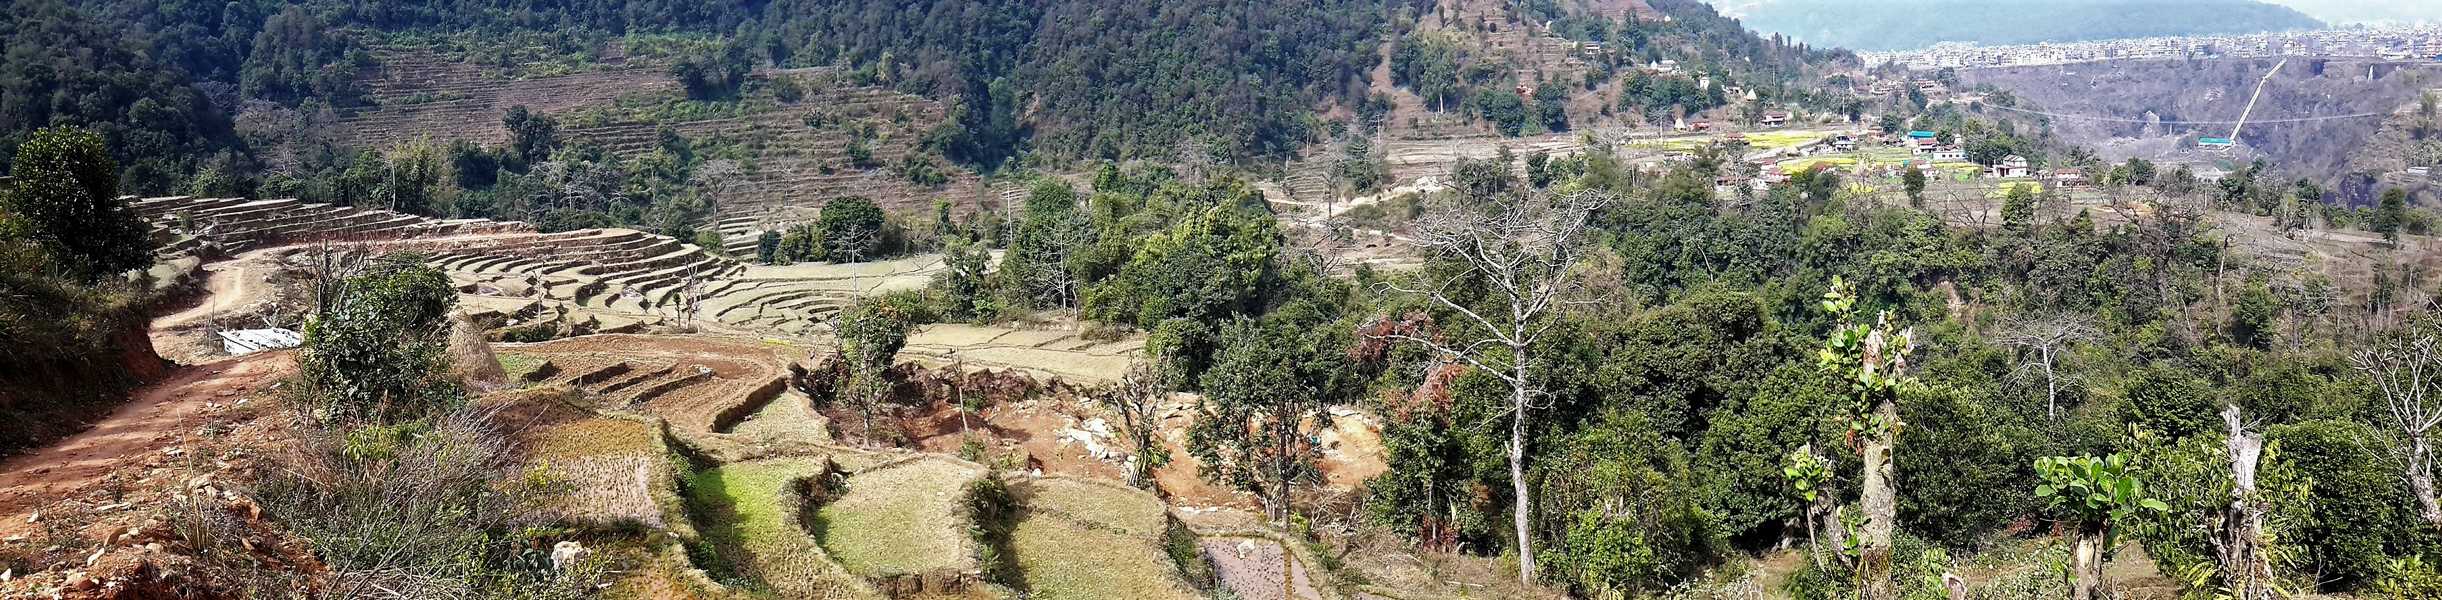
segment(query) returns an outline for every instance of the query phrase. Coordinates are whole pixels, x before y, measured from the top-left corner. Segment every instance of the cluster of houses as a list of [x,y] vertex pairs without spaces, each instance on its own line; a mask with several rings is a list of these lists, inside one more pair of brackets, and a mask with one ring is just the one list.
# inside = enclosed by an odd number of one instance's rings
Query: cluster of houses
[[[1913,157],[1903,163],[1882,165],[1880,177],[1897,177],[1906,169],[1929,171],[1942,163],[1966,163],[1965,151],[1956,143],[1941,143],[1938,133],[1920,130],[1897,134],[1871,135],[1835,135],[1801,145],[1752,153],[1744,157],[1757,174],[1751,177],[1736,173],[1725,173],[1715,178],[1716,193],[1733,193],[1742,187],[1762,191],[1791,178],[1784,166],[1789,161],[1818,155],[1854,153],[1866,141],[1909,148]],[[2089,185],[2093,181],[2082,168],[2035,169],[2024,156],[2012,154],[1979,171],[1980,176],[1996,179],[2030,179],[2063,188]],[[1735,143],[1745,139],[1740,133],[1722,135],[1721,141]],[[1665,160],[1685,160],[1693,157],[1688,153],[1670,153]]]
[[2442,60],[2442,25],[2418,24],[2230,35],[2140,38],[2083,42],[1990,46],[1951,42],[1920,50],[1896,52],[1864,52],[1859,55],[1869,66],[1895,62],[1915,70],[2061,64],[2127,59],[2244,58],[2287,56],[2367,57],[2391,60]]

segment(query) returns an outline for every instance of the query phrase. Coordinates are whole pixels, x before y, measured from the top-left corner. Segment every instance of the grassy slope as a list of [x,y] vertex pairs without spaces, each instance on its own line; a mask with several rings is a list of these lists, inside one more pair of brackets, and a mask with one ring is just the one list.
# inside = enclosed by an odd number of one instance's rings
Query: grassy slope
[[975,551],[967,533],[967,523],[961,517],[966,486],[982,474],[976,467],[937,457],[929,457],[882,469],[860,473],[848,479],[848,491],[819,511],[823,544],[848,570],[867,577],[919,574],[940,569],[962,571],[976,568]]
[[[692,478],[688,489],[695,519],[703,528],[705,542],[733,574],[758,579],[776,596],[792,598],[881,598],[880,593],[829,558],[798,522],[791,481],[823,471],[821,458],[780,458],[737,463],[705,471]],[[725,565],[698,564],[717,573]]]
[[1059,600],[1101,599],[1190,600],[1200,597],[1181,580],[1159,543],[1167,521],[1161,502],[1147,494],[1115,485],[1049,477],[1032,482],[1025,497],[1029,512],[1013,534],[1015,551],[1027,584],[1036,598]]

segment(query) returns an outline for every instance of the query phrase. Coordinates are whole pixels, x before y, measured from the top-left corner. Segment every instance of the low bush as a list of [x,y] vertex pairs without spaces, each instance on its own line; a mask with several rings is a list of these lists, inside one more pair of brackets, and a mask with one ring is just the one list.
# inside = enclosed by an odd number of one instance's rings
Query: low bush
[[556,599],[590,597],[601,572],[555,572],[549,563],[550,540],[568,533],[551,527],[539,517],[540,494],[550,486],[515,474],[500,434],[473,410],[461,409],[426,420],[385,426],[301,430],[293,454],[256,484],[253,491],[269,515],[309,541],[333,574],[334,597],[483,598]]

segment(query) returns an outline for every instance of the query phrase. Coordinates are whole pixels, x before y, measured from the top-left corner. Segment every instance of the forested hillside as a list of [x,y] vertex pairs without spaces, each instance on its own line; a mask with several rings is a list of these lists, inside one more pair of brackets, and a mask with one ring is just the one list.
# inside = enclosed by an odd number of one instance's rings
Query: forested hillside
[[117,24],[92,17],[59,0],[12,0],[0,21],[0,95],[0,171],[13,164],[16,151],[39,128],[63,123],[91,127],[104,135],[114,157],[126,166],[123,176],[129,188],[158,192],[184,183],[197,166],[210,160],[243,162],[244,154],[231,123],[237,98],[226,86],[215,88],[187,76],[186,65],[163,62],[143,45],[122,36]]
[[1908,50],[1948,41],[1981,43],[1989,45],[2098,40],[2144,37],[2223,34],[2319,28],[2323,23],[2289,8],[2257,0],[2207,0],[2176,2],[2109,0],[2000,1],[1958,0],[1765,0],[1746,2],[1726,0],[1715,2],[1740,13],[1747,24],[1761,31],[1781,34],[1813,44],[1864,50]]

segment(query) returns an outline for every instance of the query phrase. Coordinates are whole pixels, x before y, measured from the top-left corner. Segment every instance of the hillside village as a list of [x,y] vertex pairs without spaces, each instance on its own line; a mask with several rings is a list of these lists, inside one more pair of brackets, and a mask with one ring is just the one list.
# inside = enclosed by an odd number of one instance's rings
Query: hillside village
[[2079,42],[1985,46],[1969,43],[1945,43],[1921,50],[1890,52],[1860,52],[1859,57],[1868,65],[1898,64],[1914,70],[2072,64],[2118,60],[2247,58],[2284,57],[2376,58],[2405,61],[2442,61],[2442,24],[2361,26],[2324,30],[2182,37],[2158,37]]

